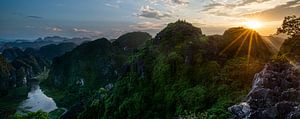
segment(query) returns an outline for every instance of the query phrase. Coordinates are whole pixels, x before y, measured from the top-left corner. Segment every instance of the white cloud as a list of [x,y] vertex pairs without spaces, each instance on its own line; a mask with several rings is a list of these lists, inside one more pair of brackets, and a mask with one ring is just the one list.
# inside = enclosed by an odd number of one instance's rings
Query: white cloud
[[157,23],[147,22],[142,22],[135,25],[134,25],[129,26],[134,29],[141,30],[156,30],[161,29],[166,25],[164,24]]
[[292,0],[241,0],[235,1],[233,2],[229,0],[227,1],[222,0],[221,2],[220,0],[218,1],[214,0],[212,4],[206,5],[202,11],[206,12],[206,13],[218,16],[227,16],[238,17],[242,16],[246,14],[264,11],[265,10],[274,8],[277,6],[279,6],[285,4]]
[[183,5],[185,4],[189,4],[190,3],[186,0],[172,0],[172,2]]
[[172,5],[170,4],[177,5],[175,4],[179,5],[182,5],[189,4],[189,0],[148,0],[151,4],[160,3],[158,2],[162,3]]
[[142,6],[139,11],[140,13],[136,15],[141,17],[150,18],[159,19],[167,17],[171,17],[171,14],[167,13],[164,13],[156,9],[152,8],[148,6]]
[[63,31],[61,28],[57,27],[46,27],[46,30],[49,30],[55,32],[59,32]]
[[105,6],[115,8],[120,8],[120,4],[124,2],[125,1],[119,0],[115,1],[111,2],[113,1],[111,1],[107,3],[104,3]]
[[80,34],[86,37],[95,37],[103,35],[103,32],[98,31],[90,30],[79,28],[73,28],[73,31],[77,33],[82,33]]
[[114,8],[119,8],[119,6],[120,5],[116,4],[105,3],[105,7],[106,6]]

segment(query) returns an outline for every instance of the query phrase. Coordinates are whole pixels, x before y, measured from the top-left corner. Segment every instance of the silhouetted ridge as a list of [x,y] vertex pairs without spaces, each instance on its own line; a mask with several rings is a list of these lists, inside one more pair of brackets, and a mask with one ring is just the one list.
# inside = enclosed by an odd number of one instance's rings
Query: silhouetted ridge
[[154,40],[155,44],[159,44],[163,46],[164,47],[173,47],[177,44],[182,43],[185,41],[198,40],[202,35],[203,37],[202,32],[200,28],[195,27],[191,24],[185,21],[178,20],[177,22],[168,24],[166,28],[165,28],[160,32],[157,35]]
[[57,44],[52,44],[41,47],[39,51],[39,54],[49,59],[54,59],[52,58],[60,56],[64,54],[65,54],[65,53],[70,51],[76,47],[77,45],[74,43],[68,42],[70,43],[62,43],[55,45]]
[[132,33],[128,33],[121,36],[113,42],[116,46],[117,45],[125,50],[135,49],[139,47],[144,44],[147,40],[151,40],[151,35],[145,32],[130,32]]
[[234,27],[236,28],[231,28],[225,31],[223,35],[223,42],[219,45],[223,48],[221,48],[220,55],[223,55],[231,57],[238,56],[245,56],[250,55],[251,57],[263,59],[268,59],[271,57],[272,53],[270,50],[270,49],[262,37],[256,31],[249,29],[248,29],[241,27]]

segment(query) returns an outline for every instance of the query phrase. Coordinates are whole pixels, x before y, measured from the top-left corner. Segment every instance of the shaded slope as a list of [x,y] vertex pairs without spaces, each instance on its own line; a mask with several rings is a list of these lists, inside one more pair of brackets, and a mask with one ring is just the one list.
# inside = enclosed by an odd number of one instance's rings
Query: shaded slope
[[63,88],[68,85],[75,85],[77,81],[83,80],[86,85],[94,87],[98,86],[101,84],[103,85],[111,81],[116,79],[117,73],[116,66],[120,66],[121,56],[118,55],[119,50],[112,45],[107,39],[103,38],[97,40],[82,44],[71,51],[60,57],[58,57],[53,60],[53,64],[51,69],[49,78],[52,84],[57,87]]
[[11,76],[14,71],[14,69],[10,64],[6,62],[5,58],[1,55],[0,56],[0,97],[7,95],[8,91],[9,88],[14,86],[13,85],[13,84],[15,81]]
[[282,46],[280,49],[279,55],[280,54],[284,55],[288,57],[290,61],[295,61],[299,62],[300,60],[300,35],[296,35],[293,37],[285,40],[285,41],[282,45]]
[[[154,38],[152,43],[148,43],[131,56],[128,60],[128,64],[126,64],[126,72],[123,73],[112,89],[102,87],[94,94],[92,99],[87,107],[79,116],[79,118],[95,118],[99,117],[106,118],[138,118],[142,119],[155,118],[227,118],[230,116],[227,107],[240,100],[240,95],[244,94],[242,90],[249,90],[250,83],[254,74],[262,68],[261,62],[254,60],[249,64],[244,57],[231,57],[225,60],[219,60],[219,55],[218,51],[224,46],[219,45],[224,41],[222,36],[207,37],[201,33],[201,29],[196,27],[184,21],[178,21],[170,24],[165,28]],[[213,41],[219,41],[217,44]]]
[[56,45],[54,44],[47,45],[40,48],[38,52],[39,52],[40,55],[52,60],[54,58],[62,55],[66,53],[67,52],[71,51],[73,49],[77,46],[75,43],[71,43],[71,42],[69,43],[61,43]]
[[128,50],[136,49],[137,48],[144,44],[147,40],[151,40],[151,35],[145,32],[130,32],[132,33],[128,33],[121,36],[112,43],[115,44],[115,45],[120,47],[125,50],[127,49]]
[[225,55],[230,57],[237,56],[248,56],[255,58],[265,59],[270,59],[270,58],[273,54],[270,47],[269,47],[265,41],[256,31],[249,29],[248,29],[241,27],[237,27],[235,28],[231,28],[225,31],[223,35],[224,42],[221,43],[223,43],[222,47],[223,46],[222,50],[220,51],[220,55]]

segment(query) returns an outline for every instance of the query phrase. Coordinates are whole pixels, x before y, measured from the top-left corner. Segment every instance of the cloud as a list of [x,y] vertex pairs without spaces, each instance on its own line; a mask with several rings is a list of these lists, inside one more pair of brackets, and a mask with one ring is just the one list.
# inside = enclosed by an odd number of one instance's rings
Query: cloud
[[73,28],[72,30],[74,31],[72,32],[81,33],[81,35],[91,37],[95,37],[103,35],[103,32],[90,30],[79,28]]
[[29,15],[18,12],[13,12],[12,15],[20,17],[28,18],[33,19],[43,19],[43,17],[34,15]]
[[164,24],[155,23],[149,22],[142,22],[135,25],[130,25],[131,28],[139,30],[156,30],[161,29],[166,25]]
[[63,31],[61,28],[57,27],[46,27],[46,30],[49,30],[55,32],[59,32]]
[[120,8],[120,4],[124,2],[125,1],[119,0],[116,1],[108,3],[103,4],[108,7],[116,8]]
[[137,16],[139,16],[147,18],[162,19],[160,18],[172,17],[171,14],[167,13],[163,13],[160,11],[156,9],[152,8],[148,6],[142,6],[140,9],[140,14],[137,14]]
[[39,19],[43,19],[43,17],[37,16],[27,16],[28,18]]
[[285,4],[291,0],[238,0],[236,1],[231,1],[233,2],[225,1],[214,1],[211,3],[207,5],[206,4],[202,10],[202,12],[204,12],[212,15],[219,16],[239,17],[246,15],[244,14],[247,14],[264,11],[270,9],[274,8],[281,5]]
[[174,5],[178,4],[176,5],[182,5],[189,4],[189,0],[148,0],[151,4],[155,4],[160,2],[171,5],[172,4],[176,4]]
[[105,7],[106,6],[114,8],[119,8],[119,6],[120,5],[116,4],[105,3]]
[[205,11],[216,8],[221,6],[229,8],[235,8],[235,7],[248,5],[253,3],[258,4],[263,2],[267,2],[272,0],[237,0],[232,2],[225,1],[221,1],[217,2],[218,1],[211,1],[213,2],[209,4],[204,6],[203,12],[204,11]]
[[186,0],[172,0],[173,3],[180,4],[181,5],[188,4],[190,3]]
[[285,17],[283,16],[293,15],[300,16],[300,1],[298,0],[293,0],[295,1],[290,1],[285,4],[278,6],[274,7],[276,8],[269,9],[259,12],[252,13],[244,15],[245,17],[252,18],[259,18],[268,21],[280,21]]

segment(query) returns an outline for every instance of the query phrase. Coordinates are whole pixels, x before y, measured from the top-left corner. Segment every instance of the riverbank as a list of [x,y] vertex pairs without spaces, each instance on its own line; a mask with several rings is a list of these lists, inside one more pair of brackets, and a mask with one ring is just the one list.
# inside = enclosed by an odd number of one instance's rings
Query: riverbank
[[28,95],[27,99],[21,102],[17,110],[17,113],[24,114],[28,112],[36,112],[40,110],[44,112],[50,113],[49,112],[53,111],[58,108],[56,104],[52,98],[45,95],[41,88],[40,89],[39,82],[31,82],[30,84],[31,90],[30,88],[30,92],[28,92]]
[[24,87],[20,87],[12,89],[9,90],[8,95],[0,98],[0,118],[3,119],[7,118],[10,115],[12,115],[16,112],[19,105],[23,100],[27,99],[28,93],[30,89],[30,87],[26,86],[22,86]]

